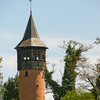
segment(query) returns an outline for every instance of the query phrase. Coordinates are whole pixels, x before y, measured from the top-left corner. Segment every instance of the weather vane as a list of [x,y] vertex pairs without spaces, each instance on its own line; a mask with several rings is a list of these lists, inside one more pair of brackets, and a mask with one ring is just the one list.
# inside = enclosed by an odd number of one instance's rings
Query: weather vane
[[32,0],[29,0],[30,4],[30,12],[32,15]]

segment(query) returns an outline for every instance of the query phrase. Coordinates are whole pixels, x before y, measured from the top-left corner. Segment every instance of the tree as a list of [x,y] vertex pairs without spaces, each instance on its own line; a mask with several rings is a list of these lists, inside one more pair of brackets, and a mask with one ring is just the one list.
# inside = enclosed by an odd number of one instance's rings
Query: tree
[[52,90],[54,99],[56,100],[60,100],[60,99],[62,96],[64,91],[63,86],[60,86],[57,82],[52,79],[52,77],[53,71],[49,72],[50,71],[46,68],[45,74],[45,78],[46,88],[48,88],[48,87]]
[[19,77],[17,73],[14,78],[8,78],[8,81],[4,83],[4,100],[19,100]]
[[48,72],[50,71],[46,68],[45,80],[46,82],[46,87],[50,87],[51,91],[52,89],[54,99],[56,100],[60,100],[61,98],[61,97],[65,96],[66,92],[67,91],[71,91],[75,89],[75,83],[76,77],[78,73],[75,72],[75,68],[77,67],[77,62],[81,59],[82,53],[83,52],[87,51],[93,47],[89,45],[90,46],[85,46],[82,44],[81,44],[78,42],[70,40],[70,41],[66,43],[64,41],[64,46],[63,44],[61,48],[65,49],[66,51],[66,55],[64,60],[65,62],[64,72],[62,78],[62,84],[60,85],[55,81],[52,79],[52,75],[54,71]]
[[[94,63],[90,63],[93,61],[89,61],[89,58],[84,57],[79,61],[77,62],[79,63],[77,63],[79,67],[77,69],[79,73],[80,78],[85,81],[85,85],[84,82],[82,85],[82,83],[79,85],[93,93],[95,97],[95,100],[100,100],[100,59],[96,61],[98,62],[93,64]],[[100,43],[100,38],[96,38],[96,41],[93,43],[99,45]],[[89,88],[90,87],[92,88]]]
[[82,91],[84,90],[78,91],[80,90],[77,91],[73,90],[71,91],[67,91],[66,94],[61,100],[94,100],[95,99],[92,93],[86,92]]
[[[2,83],[3,85],[3,79],[2,72],[0,72],[0,93],[0,98],[2,98],[3,92],[3,88]],[[2,61],[2,57],[0,57],[0,64]],[[1,71],[2,66],[0,66],[0,71]]]
[[98,62],[96,63],[98,64],[92,64],[89,60],[89,59],[84,57],[84,58],[79,61],[78,64],[79,68],[76,69],[79,70],[79,75],[82,80],[84,80],[85,83],[81,83],[80,86],[84,88],[86,91],[86,89],[91,92],[92,92],[95,97],[95,100],[100,100],[100,61]]
[[75,68],[78,66],[76,64],[78,60],[80,60],[81,55],[82,51],[82,45],[80,46],[76,49],[76,47],[75,46],[79,44],[79,43],[71,41],[67,44],[69,45],[65,45],[67,46],[66,50],[66,54],[65,59],[64,58],[65,64],[64,73],[62,79],[62,84],[65,88],[65,90],[70,91],[68,90],[72,91],[71,90],[75,89],[75,81],[77,74],[75,71]]

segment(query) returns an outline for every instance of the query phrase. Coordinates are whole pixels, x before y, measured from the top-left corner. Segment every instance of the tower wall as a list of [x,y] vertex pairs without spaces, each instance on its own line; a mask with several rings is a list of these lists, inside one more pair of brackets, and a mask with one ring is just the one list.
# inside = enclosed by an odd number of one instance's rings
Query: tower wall
[[25,70],[30,69],[42,69],[40,70],[45,69],[46,59],[45,60],[46,56],[46,50],[43,48],[38,48],[40,47],[36,48],[29,48],[25,47],[27,48],[21,48],[17,50],[17,62],[18,60],[17,66],[18,70],[23,70],[27,69]]
[[[19,73],[19,100],[45,100],[45,91],[44,80],[43,76],[44,77],[43,75],[43,71],[41,70],[20,70]],[[25,71],[27,71],[28,76],[25,76]]]

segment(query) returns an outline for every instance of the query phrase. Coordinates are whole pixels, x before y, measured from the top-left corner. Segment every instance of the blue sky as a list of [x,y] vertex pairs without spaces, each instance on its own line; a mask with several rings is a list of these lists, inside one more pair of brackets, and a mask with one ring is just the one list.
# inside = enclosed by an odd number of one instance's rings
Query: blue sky
[[[41,39],[49,48],[47,51],[47,61],[49,62],[56,63],[56,72],[54,76],[54,79],[59,80],[59,76],[61,78],[59,75],[59,69],[63,70],[62,66],[64,66],[64,64],[62,61],[64,57],[65,51],[65,50],[60,49],[58,46],[62,44],[63,40],[67,41],[72,39],[86,44],[90,43],[91,45],[95,40],[95,38],[100,36],[100,0],[33,0],[32,5],[32,12],[34,21]],[[17,63],[16,56],[16,52],[14,48],[21,40],[24,34],[29,17],[30,13],[30,8],[29,1],[27,0],[5,0],[1,0],[0,3],[0,54],[3,58],[3,63],[2,61],[3,68],[4,66],[3,71],[4,81],[6,81],[8,77],[13,77],[16,73],[17,72],[16,65],[17,67],[16,61]],[[93,58],[98,58],[100,53],[100,47],[96,46],[94,49],[87,53],[85,55],[89,56]],[[49,98],[46,99],[49,100]]]

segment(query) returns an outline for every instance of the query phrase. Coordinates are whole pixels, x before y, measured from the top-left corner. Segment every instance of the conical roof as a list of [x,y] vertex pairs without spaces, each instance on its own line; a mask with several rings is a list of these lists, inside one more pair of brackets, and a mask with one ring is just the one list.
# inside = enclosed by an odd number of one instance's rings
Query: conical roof
[[33,20],[32,14],[30,14],[30,17],[27,25],[26,30],[24,34],[24,36],[22,40],[15,48],[16,49],[22,47],[43,47],[47,49],[48,48],[40,39],[36,28]]

